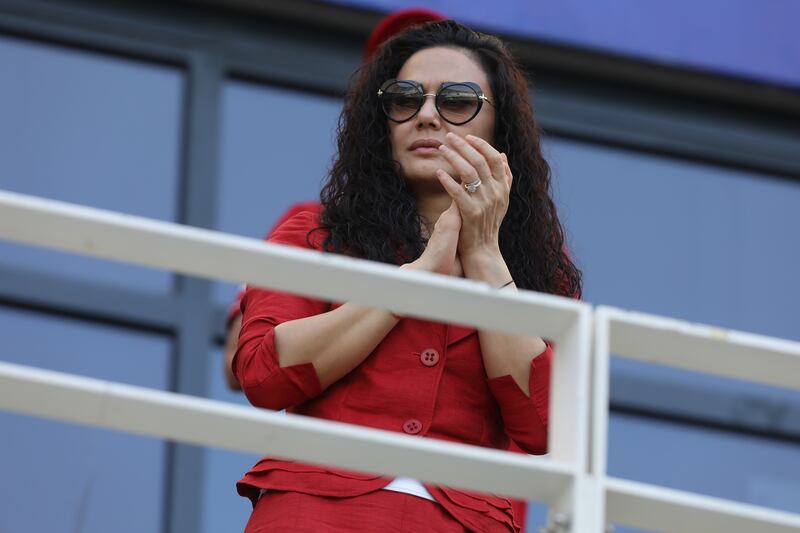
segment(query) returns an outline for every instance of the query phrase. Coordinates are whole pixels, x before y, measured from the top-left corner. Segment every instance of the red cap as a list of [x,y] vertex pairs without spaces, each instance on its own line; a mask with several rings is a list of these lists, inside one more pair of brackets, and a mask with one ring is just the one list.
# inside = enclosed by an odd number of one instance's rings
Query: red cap
[[446,20],[448,18],[435,11],[423,8],[407,8],[392,13],[383,18],[375,27],[371,33],[365,45],[364,52],[364,61],[369,60],[380,45],[387,40],[395,35],[412,26],[429,22]]

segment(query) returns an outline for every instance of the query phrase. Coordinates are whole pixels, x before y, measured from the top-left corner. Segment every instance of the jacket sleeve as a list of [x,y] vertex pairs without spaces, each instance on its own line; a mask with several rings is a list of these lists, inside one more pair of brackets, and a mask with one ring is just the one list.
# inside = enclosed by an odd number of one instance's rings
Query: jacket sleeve
[[[232,363],[233,371],[249,401],[255,406],[275,410],[290,408],[318,395],[323,391],[312,363],[301,364],[280,368],[277,355],[274,328],[281,323],[326,312],[330,307],[327,302],[281,292],[249,286],[245,291],[241,301],[242,323],[238,347]],[[316,214],[304,212],[293,217],[280,226],[270,238],[269,242],[312,249],[317,247],[309,242],[309,231],[316,226]]]
[[548,343],[546,349],[531,361],[529,376],[529,385],[530,397],[525,394],[510,375],[501,376],[489,380],[489,386],[500,407],[506,432],[520,448],[529,453],[538,455],[547,453],[549,410],[550,370],[553,353],[552,346]]

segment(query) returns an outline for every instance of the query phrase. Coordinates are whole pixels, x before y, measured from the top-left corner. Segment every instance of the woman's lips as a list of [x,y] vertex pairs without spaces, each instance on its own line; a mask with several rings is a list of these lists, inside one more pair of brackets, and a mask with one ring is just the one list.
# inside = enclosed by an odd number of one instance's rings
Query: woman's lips
[[438,154],[439,152],[438,148],[428,147],[419,147],[417,148],[412,150],[413,153],[418,154]]
[[431,139],[424,139],[413,142],[409,147],[409,151],[419,154],[430,154],[439,153],[439,147],[442,143],[438,141]]

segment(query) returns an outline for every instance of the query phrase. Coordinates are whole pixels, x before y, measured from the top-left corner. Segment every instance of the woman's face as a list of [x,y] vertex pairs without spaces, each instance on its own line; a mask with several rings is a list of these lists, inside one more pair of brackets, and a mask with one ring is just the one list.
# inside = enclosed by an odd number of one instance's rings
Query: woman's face
[[[493,106],[484,102],[477,116],[465,124],[454,125],[442,119],[436,108],[434,98],[430,96],[425,98],[423,106],[413,118],[405,122],[399,123],[388,120],[393,157],[400,165],[405,176],[414,185],[432,184],[440,188],[435,172],[439,168],[457,177],[450,164],[436,147],[437,143],[446,144],[446,134],[451,131],[463,137],[470,134],[481,138],[492,144],[495,119],[495,112]],[[495,103],[486,74],[478,62],[466,50],[446,47],[434,47],[418,51],[407,60],[395,78],[399,80],[412,80],[421,83],[424,93],[436,93],[443,82],[473,82],[478,84],[489,101]]]

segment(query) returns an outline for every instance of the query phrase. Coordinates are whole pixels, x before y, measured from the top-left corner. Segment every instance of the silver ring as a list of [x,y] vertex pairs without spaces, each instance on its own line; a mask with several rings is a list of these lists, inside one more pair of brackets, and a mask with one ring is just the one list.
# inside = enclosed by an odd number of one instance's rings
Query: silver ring
[[478,178],[473,181],[469,183],[464,184],[465,189],[470,193],[474,193],[482,183],[480,178]]

